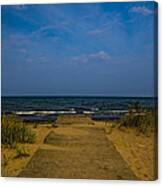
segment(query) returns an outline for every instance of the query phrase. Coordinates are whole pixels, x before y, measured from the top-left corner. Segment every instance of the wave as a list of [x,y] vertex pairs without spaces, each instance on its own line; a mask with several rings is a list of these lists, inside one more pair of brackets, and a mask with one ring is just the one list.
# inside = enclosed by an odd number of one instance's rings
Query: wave
[[123,110],[117,109],[119,110],[106,110],[102,112],[105,113],[116,113],[117,114],[118,113],[120,114],[123,113],[121,114],[125,113],[123,114],[130,112],[127,110],[121,109]]
[[128,113],[128,110],[98,110],[100,109],[92,110],[86,110],[78,111],[77,109],[77,111],[74,109],[70,109],[72,110],[59,110],[43,111],[36,111],[38,110],[32,111],[18,111],[12,112],[13,114],[20,115],[27,115],[25,116],[32,115],[53,115],[57,114],[55,115],[60,114],[80,114],[78,113],[83,114],[107,114],[105,115],[110,114],[123,114]]
[[90,111],[83,111],[83,114],[94,114],[96,112]]
[[69,115],[74,114],[79,114],[90,115],[93,120],[110,120],[118,119],[124,115],[124,114],[128,113],[128,110],[98,110],[100,109],[92,110],[79,110],[81,111],[76,110],[73,108],[69,109],[71,110],[45,110],[39,111],[41,110],[22,111],[14,111],[11,113],[17,115],[23,119],[23,121],[27,122],[36,121],[52,121],[56,120],[58,114],[59,115],[65,115],[63,114]]
[[44,115],[59,114],[76,114],[76,111],[74,110],[70,110],[72,111],[18,111],[14,112],[14,114],[19,115]]

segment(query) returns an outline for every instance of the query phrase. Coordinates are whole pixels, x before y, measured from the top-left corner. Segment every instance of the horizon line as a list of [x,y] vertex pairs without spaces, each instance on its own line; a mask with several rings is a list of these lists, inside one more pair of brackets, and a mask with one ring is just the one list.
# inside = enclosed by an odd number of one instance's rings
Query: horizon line
[[30,94],[26,95],[1,95],[1,97],[120,97],[124,98],[122,97],[126,98],[128,97],[132,98],[130,97],[137,98],[135,97],[140,98],[155,98],[159,96],[155,95],[106,95],[98,94],[97,95],[93,94],[95,95],[91,94],[93,95],[87,94],[83,95],[79,94],[66,94],[60,95],[62,94],[58,95],[59,94],[54,95],[50,94],[51,95],[45,95],[33,94]]

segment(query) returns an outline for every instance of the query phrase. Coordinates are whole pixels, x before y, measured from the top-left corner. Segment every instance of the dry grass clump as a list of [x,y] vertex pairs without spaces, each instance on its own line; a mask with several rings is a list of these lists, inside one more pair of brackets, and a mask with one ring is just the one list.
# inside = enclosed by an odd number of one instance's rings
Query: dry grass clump
[[33,143],[35,140],[35,134],[30,131],[32,130],[29,130],[21,120],[21,119],[14,115],[4,115],[2,116],[1,133],[1,143],[3,144],[12,145],[10,146],[15,146],[16,143]]
[[1,163],[2,169],[2,174],[3,176],[7,176],[8,174],[8,167],[13,159],[27,157],[29,156],[29,154],[25,148],[25,146],[24,148],[25,143],[34,143],[36,138],[35,133],[33,133],[30,129],[26,127],[25,123],[23,123],[21,119],[18,117],[14,115],[2,115],[1,121],[1,141],[3,149],[1,154],[2,159]]
[[122,118],[120,122],[120,127],[119,125],[120,129],[122,126],[127,127],[132,127],[136,128],[138,132],[145,134],[147,134],[153,131],[154,129],[155,119],[154,114],[150,113],[139,114],[137,113],[130,113],[128,114],[127,114]]
[[7,166],[10,159],[10,157],[6,152],[2,157],[2,165],[3,167]]
[[17,147],[16,150],[16,154],[15,158],[26,157],[30,156],[26,149],[23,147]]
[[128,113],[122,117],[120,121],[119,128],[124,127],[128,128],[129,127],[136,128],[138,134],[141,133],[146,135],[149,136],[151,132],[155,130],[156,128],[157,120],[156,111],[151,111],[143,109],[139,103],[135,103]]

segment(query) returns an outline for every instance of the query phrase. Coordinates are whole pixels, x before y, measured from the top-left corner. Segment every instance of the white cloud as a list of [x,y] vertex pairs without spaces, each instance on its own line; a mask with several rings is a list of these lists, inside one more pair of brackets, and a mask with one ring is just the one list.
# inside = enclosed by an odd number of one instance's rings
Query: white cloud
[[129,10],[132,12],[136,13],[140,13],[144,15],[148,15],[153,13],[153,11],[144,6],[136,6],[134,7],[133,7]]
[[86,56],[86,54],[84,55],[85,54],[78,56],[76,56],[72,58],[73,60],[74,61],[81,62],[85,63],[91,61],[98,61],[96,60],[101,61],[106,61],[106,62],[110,60],[110,55],[104,51],[99,51],[99,52],[87,54]]
[[80,62],[84,63],[88,61],[88,56],[83,54],[83,55],[78,56],[74,56],[72,59],[73,61]]
[[103,60],[104,61],[108,61],[110,58],[109,54],[103,51],[99,51],[98,53],[93,53],[89,55],[89,58]]

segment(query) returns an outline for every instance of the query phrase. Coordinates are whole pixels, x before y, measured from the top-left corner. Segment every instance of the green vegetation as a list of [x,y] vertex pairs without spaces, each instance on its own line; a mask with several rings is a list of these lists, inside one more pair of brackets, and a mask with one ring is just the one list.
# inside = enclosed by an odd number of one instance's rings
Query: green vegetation
[[9,145],[14,146],[18,143],[33,143],[35,140],[35,134],[30,131],[32,130],[29,130],[21,120],[21,119],[14,115],[4,115],[2,116],[1,133],[1,143]]
[[120,121],[119,128],[124,127],[128,128],[129,127],[136,128],[136,129],[138,133],[142,133],[148,136],[149,136],[152,131],[155,130],[156,120],[156,113],[154,112],[148,111],[142,108],[140,104],[139,103],[135,103],[131,109],[130,108],[130,112],[123,117],[122,117]]
[[16,154],[15,158],[26,157],[30,156],[29,155],[29,154],[24,147],[17,147],[16,150]]
[[150,136],[151,132],[152,132],[157,129],[157,114],[156,110],[150,110],[142,107],[139,102],[135,102],[134,104],[130,106],[129,113],[125,114],[120,120],[115,120],[117,121],[112,122],[112,125],[107,125],[107,122],[105,126],[105,131],[107,134],[111,134],[113,128],[117,127],[122,130],[122,129],[129,128],[135,128],[137,133],[137,135],[142,134],[147,135],[145,136]]

